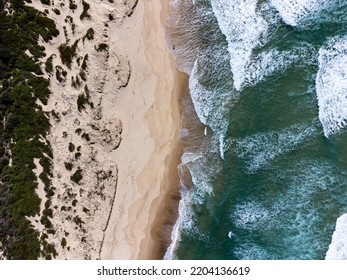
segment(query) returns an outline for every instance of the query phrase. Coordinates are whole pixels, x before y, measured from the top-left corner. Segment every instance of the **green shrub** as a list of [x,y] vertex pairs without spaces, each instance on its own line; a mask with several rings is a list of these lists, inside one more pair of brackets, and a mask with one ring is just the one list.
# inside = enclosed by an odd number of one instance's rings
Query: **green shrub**
[[76,78],[72,76],[71,79],[71,86],[76,89],[79,89],[81,85],[81,82],[78,76],[76,76]]
[[76,40],[74,44],[70,46],[68,44],[64,43],[59,46],[58,49],[59,50],[62,63],[66,65],[69,68],[71,68],[72,61],[73,59],[76,55],[78,40]]
[[65,168],[69,171],[71,171],[73,167],[73,164],[69,162],[64,162]]
[[53,111],[52,109],[51,114],[58,123],[60,120],[59,112],[58,114],[54,109]]
[[79,184],[80,182],[83,178],[82,171],[80,168],[78,168],[73,175],[70,176],[71,181],[75,182],[75,183]]
[[75,131],[76,134],[80,135],[82,133],[82,129],[81,128],[77,128]]
[[50,5],[50,0],[40,0],[42,4],[46,5]]
[[[7,159],[11,157],[12,163],[11,167],[2,160],[0,179],[1,183],[0,190],[0,215],[1,219],[0,236],[2,255],[10,260],[17,259],[24,260],[42,258],[50,259],[57,255],[53,245],[48,243],[44,235],[36,231],[26,217],[34,216],[40,212],[40,198],[36,195],[37,178],[34,172],[34,158],[39,158],[44,171],[38,176],[43,182],[47,198],[55,193],[50,181],[51,171],[51,161],[44,154],[52,158],[52,152],[48,141],[43,142],[39,139],[46,136],[50,128],[49,120],[47,116],[37,104],[38,99],[46,105],[50,94],[48,81],[42,77],[40,59],[45,57],[45,48],[37,43],[41,37],[46,43],[59,34],[54,21],[45,17],[44,13],[26,5],[23,0],[11,0],[11,14],[5,15],[3,9],[0,9],[0,82],[1,86],[0,103],[0,112],[1,118],[4,122],[0,129],[0,147],[11,149],[11,154],[4,152]],[[53,233],[54,229],[49,219],[53,215],[50,203],[46,204],[40,221],[45,227],[47,233]],[[44,66],[49,71],[54,72],[49,57]],[[26,55],[26,49],[30,52],[31,56]],[[47,0],[42,2],[46,4],[51,3]]]
[[90,141],[90,137],[88,133],[83,133],[81,137],[85,139],[86,141]]
[[80,112],[85,109],[86,109],[86,105],[88,105],[92,108],[94,108],[93,102],[90,101],[90,97],[88,88],[87,86],[85,87],[86,93],[82,93],[78,96],[77,101],[77,107],[79,112]]
[[63,237],[61,241],[61,245],[64,249],[66,247],[67,243],[67,241],[65,237]]
[[69,0],[69,8],[72,10],[76,10],[77,9],[77,5],[75,4],[74,0]]
[[53,11],[56,15],[60,15],[61,14],[59,9],[55,8],[52,9]]
[[72,206],[75,207],[76,207],[78,201],[75,199],[72,201]]
[[84,223],[80,217],[78,216],[77,216],[73,218],[73,220],[78,226],[82,227],[82,226]]
[[48,57],[45,63],[45,71],[48,73],[53,73],[53,54],[49,57]]
[[57,79],[59,83],[64,82],[66,81],[67,71],[60,66],[59,65],[55,67],[56,71],[56,79]]
[[90,14],[88,12],[89,8],[90,10],[90,5],[86,2],[83,0],[82,0],[83,10],[80,16],[80,20],[82,20],[86,18],[89,19],[91,18]]
[[73,152],[75,149],[75,145],[74,144],[70,142],[68,148],[70,152]]
[[75,159],[77,160],[81,157],[81,153],[80,152],[76,152],[75,155]]
[[99,52],[108,50],[108,45],[105,43],[100,43],[96,48],[97,51]]
[[85,39],[88,39],[90,41],[94,39],[94,30],[93,28],[89,28],[86,33],[84,37],[83,36],[83,41],[84,43]]
[[87,76],[85,71],[84,70],[80,70],[79,75],[83,81],[87,81]]
[[87,53],[84,57],[81,67],[84,71],[85,70],[87,69],[88,55]]

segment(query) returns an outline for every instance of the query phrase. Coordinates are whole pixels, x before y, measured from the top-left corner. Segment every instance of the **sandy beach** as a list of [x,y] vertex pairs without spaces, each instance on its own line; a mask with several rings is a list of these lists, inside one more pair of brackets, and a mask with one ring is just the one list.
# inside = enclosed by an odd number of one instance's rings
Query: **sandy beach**
[[[38,159],[34,159],[38,187],[35,192],[41,200],[40,211],[36,216],[27,218],[43,240],[56,249],[56,259],[162,259],[170,242],[171,232],[176,219],[179,196],[179,179],[177,167],[182,153],[179,137],[181,122],[180,101],[188,93],[188,77],[177,70],[164,39],[164,22],[168,13],[168,0],[157,1],[115,0],[111,2],[101,0],[69,2],[58,0],[48,6],[34,0],[30,5],[44,13],[56,23],[59,35],[48,42],[40,41],[47,55],[40,61],[45,78],[49,81],[51,94],[47,104],[37,103],[49,118],[51,126],[48,137],[41,139],[50,144],[53,152],[51,182],[55,192],[48,198],[40,178],[43,169]],[[42,224],[43,217],[50,222]]]
[[117,32],[120,38],[127,38],[121,42],[127,51],[132,69],[132,76],[127,87],[120,90],[117,95],[114,109],[123,123],[122,143],[115,152],[115,157],[119,170],[117,192],[110,225],[106,232],[101,258],[106,259],[161,259],[164,254],[162,244],[171,236],[170,227],[175,221],[171,220],[169,224],[171,208],[177,206],[177,200],[179,179],[177,169],[181,154],[181,147],[179,141],[180,117],[180,100],[187,92],[187,77],[176,69],[173,61],[165,44],[163,24],[168,7],[168,1],[157,1],[153,0],[139,2],[132,16],[124,22]]

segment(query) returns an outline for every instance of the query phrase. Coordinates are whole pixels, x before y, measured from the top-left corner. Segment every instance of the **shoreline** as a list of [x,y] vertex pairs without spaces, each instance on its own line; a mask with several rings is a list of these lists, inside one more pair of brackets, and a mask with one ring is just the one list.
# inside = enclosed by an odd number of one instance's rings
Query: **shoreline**
[[[164,34],[164,25],[169,13],[169,2],[166,0],[161,0],[160,16],[161,30],[163,34],[162,39],[164,42],[164,53],[169,63],[169,67],[173,75],[169,81],[158,82],[156,93],[158,99],[160,98],[162,85],[159,83],[168,84],[165,86],[172,86],[171,93],[167,97],[171,97],[171,106],[172,128],[175,130],[171,133],[170,150],[166,157],[164,162],[165,168],[163,178],[160,184],[160,196],[153,200],[150,211],[150,222],[146,230],[146,238],[141,242],[140,259],[163,259],[167,249],[171,243],[171,233],[178,217],[178,206],[180,199],[179,187],[180,181],[178,166],[181,162],[181,157],[183,153],[183,149],[179,137],[182,119],[181,102],[189,93],[188,84],[188,76],[184,73],[179,71],[175,64],[173,57],[166,44]],[[158,14],[154,10],[159,9],[156,7],[151,7],[150,3],[146,1],[145,8],[145,23],[144,28],[151,28],[153,17]],[[149,58],[150,62],[157,70],[157,77],[161,75],[160,65],[158,64],[155,51],[151,51],[148,56],[153,55],[152,59]],[[150,126],[151,132],[155,139],[160,139],[160,133],[155,128]],[[151,123],[151,116],[153,123],[156,116],[148,114],[149,123]],[[149,38],[147,50],[151,50],[150,45],[151,41]],[[164,144],[159,141],[159,145]]]
[[119,169],[117,192],[109,227],[105,233],[104,245],[101,254],[101,259],[161,259],[165,253],[166,246],[170,245],[171,239],[171,229],[174,225],[177,217],[171,217],[172,209],[178,208],[179,196],[179,177],[177,168],[182,154],[182,149],[179,138],[181,123],[180,101],[188,92],[188,76],[178,71],[164,40],[164,19],[168,11],[168,0],[139,2],[131,17],[125,20],[116,32],[123,46],[127,51],[132,71],[128,86],[120,91],[117,95],[113,110],[117,112],[123,124],[122,141],[118,149],[113,153]]

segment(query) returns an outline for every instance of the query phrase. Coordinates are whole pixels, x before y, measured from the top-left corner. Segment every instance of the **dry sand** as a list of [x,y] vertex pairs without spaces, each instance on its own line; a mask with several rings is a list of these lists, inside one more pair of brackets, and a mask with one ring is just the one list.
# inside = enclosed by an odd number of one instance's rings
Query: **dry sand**
[[167,220],[172,204],[177,203],[177,197],[179,180],[177,169],[181,154],[181,149],[179,141],[180,119],[180,98],[187,93],[187,77],[177,70],[165,44],[163,24],[168,7],[168,0],[152,0],[148,1],[140,1],[129,21],[124,21],[118,32],[120,38],[127,38],[121,42],[127,51],[132,69],[132,76],[127,87],[118,92],[114,109],[118,114],[123,123],[123,139],[121,145],[115,152],[115,159],[118,164],[119,170],[117,193],[111,218],[111,223],[106,232],[101,258],[108,259],[154,259],[162,257],[164,252],[160,242],[170,237],[170,224],[167,228]]

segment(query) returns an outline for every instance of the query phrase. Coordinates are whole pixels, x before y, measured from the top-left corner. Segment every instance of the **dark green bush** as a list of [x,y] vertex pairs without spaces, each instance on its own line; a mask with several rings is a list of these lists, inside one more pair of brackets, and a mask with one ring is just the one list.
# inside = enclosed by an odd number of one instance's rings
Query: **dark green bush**
[[80,16],[80,20],[82,20],[86,18],[86,19],[90,19],[91,17],[89,13],[88,12],[89,8],[90,10],[90,5],[86,2],[83,0],[82,0],[83,10]]
[[77,5],[75,4],[74,0],[69,0],[69,8],[72,10],[76,10],[77,9]]
[[59,9],[55,8],[52,9],[53,11],[56,15],[60,15],[61,14]]
[[75,131],[76,134],[80,135],[82,131],[82,129],[81,128],[77,128]]
[[70,142],[68,148],[70,152],[73,152],[75,149],[75,145],[74,144]]
[[86,141],[90,141],[90,137],[88,133],[83,133],[81,137],[85,139]]
[[75,182],[75,183],[79,184],[80,182],[83,178],[82,171],[80,168],[78,168],[73,175],[70,176],[71,181]]
[[52,55],[48,58],[47,59],[45,63],[45,71],[48,73],[53,73],[53,55]]
[[72,201],[72,206],[75,207],[76,207],[78,201],[75,199]]
[[67,241],[65,237],[63,237],[61,241],[61,245],[64,249],[66,247],[67,243]]
[[85,93],[81,93],[78,97],[77,100],[77,107],[79,112],[80,112],[85,109],[86,109],[86,105],[88,105],[92,108],[94,108],[93,102],[90,101],[90,98],[89,91]]
[[99,52],[108,50],[108,45],[105,43],[100,43],[96,48],[97,51]]
[[83,41],[84,43],[85,39],[88,39],[90,41],[94,39],[94,30],[93,28],[89,28],[86,33],[84,37],[83,36]]
[[61,44],[58,48],[58,50],[59,50],[62,63],[66,65],[69,68],[71,68],[72,61],[75,56],[76,56],[76,53],[78,41],[77,39],[73,45],[71,45],[71,46],[66,43]]
[[77,160],[81,157],[81,153],[80,152],[76,152],[75,155],[75,159]]
[[65,168],[69,171],[71,171],[73,167],[73,164],[69,162],[64,162]]
[[84,71],[85,70],[87,69],[88,55],[87,53],[84,57],[81,67]]
[[[48,81],[43,78],[39,60],[45,56],[45,48],[37,43],[40,37],[47,42],[59,33],[53,20],[48,19],[43,13],[25,5],[23,0],[11,0],[12,14],[6,14],[0,7],[0,83],[2,87],[0,97],[0,116],[4,122],[0,129],[0,150],[7,159],[12,158],[12,163],[11,167],[4,160],[0,161],[2,165],[0,169],[0,217],[1,222],[0,233],[0,242],[2,246],[3,255],[8,259],[36,259],[40,257],[48,259],[57,256],[53,245],[47,242],[44,234],[39,234],[32,226],[27,217],[34,216],[40,212],[40,198],[36,195],[37,178],[33,171],[35,167],[33,159],[38,157],[44,170],[39,176],[45,185],[46,197],[54,194],[54,189],[50,184],[51,166],[50,159],[46,157],[44,153],[52,158],[52,152],[48,142],[43,142],[38,139],[46,136],[50,127],[49,121],[41,107],[36,104],[39,99],[45,105],[50,94]],[[51,205],[45,203],[45,207],[41,221],[45,226],[47,232],[55,232],[49,219],[52,215]],[[9,147],[11,154],[5,152]],[[30,56],[25,53],[28,49]],[[46,65],[48,70],[51,65]]]

